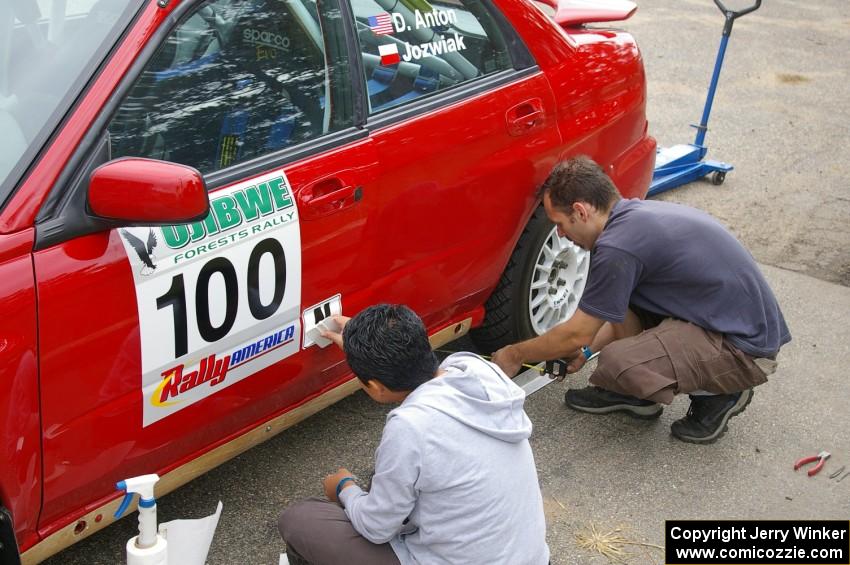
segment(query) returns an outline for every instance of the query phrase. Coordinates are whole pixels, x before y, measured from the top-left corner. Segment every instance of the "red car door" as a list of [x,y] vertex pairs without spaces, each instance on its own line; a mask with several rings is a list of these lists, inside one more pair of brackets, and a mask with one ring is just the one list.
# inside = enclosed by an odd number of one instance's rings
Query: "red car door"
[[[367,270],[357,268],[356,245],[365,236],[366,210],[361,198],[372,189],[378,164],[374,143],[353,124],[351,86],[338,7],[325,2],[320,10],[291,12],[278,2],[216,0],[192,5],[182,2],[172,15],[180,22],[160,35],[156,49],[117,85],[115,102],[103,109],[105,120],[92,124],[89,134],[98,141],[71,160],[67,185],[56,186],[53,207],[42,211],[34,261],[38,295],[44,480],[41,522],[43,536],[114,495],[114,482],[143,473],[168,472],[260,423],[341,383],[347,372],[339,349],[306,344],[304,332],[370,282]],[[124,155],[167,160],[199,168],[210,187],[210,213],[204,220],[186,225],[156,226],[111,225],[89,215],[85,202],[88,174],[98,164]],[[169,20],[147,21],[148,13],[135,25],[137,30]],[[194,466],[181,480],[205,470]]]
[[[431,2],[431,10],[412,9],[394,2],[362,0],[352,3],[360,34],[363,74],[370,103],[369,127],[381,157],[381,175],[373,189],[381,204],[372,210],[366,253],[381,275],[373,284],[373,297],[410,304],[431,326],[447,323],[451,318],[480,307],[495,285],[535,200],[534,190],[546,178],[562,147],[557,128],[554,99],[547,80],[502,15],[489,3],[459,1]],[[380,25],[388,19],[393,25]]]

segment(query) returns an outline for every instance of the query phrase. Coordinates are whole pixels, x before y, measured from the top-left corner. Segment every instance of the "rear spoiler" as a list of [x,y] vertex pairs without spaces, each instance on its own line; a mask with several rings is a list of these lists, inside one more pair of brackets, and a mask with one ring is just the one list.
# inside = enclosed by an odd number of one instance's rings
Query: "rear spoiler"
[[587,23],[595,23],[626,20],[632,16],[637,8],[637,3],[627,0],[537,0],[555,9],[554,21],[562,27],[567,28],[580,26]]

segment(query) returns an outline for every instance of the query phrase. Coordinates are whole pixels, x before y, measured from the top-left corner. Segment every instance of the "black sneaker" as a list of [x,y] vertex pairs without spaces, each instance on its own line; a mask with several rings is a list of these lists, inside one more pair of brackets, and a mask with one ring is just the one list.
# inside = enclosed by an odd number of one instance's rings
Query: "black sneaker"
[[739,393],[724,395],[700,396],[691,396],[691,403],[686,417],[676,420],[671,426],[671,433],[678,439],[685,442],[706,444],[712,443],[724,434],[727,429],[727,423],[730,418],[744,411],[752,399],[753,389],[748,389]]
[[661,406],[654,402],[612,392],[596,386],[589,386],[582,389],[568,389],[565,395],[565,402],[568,407],[576,410],[593,414],[605,414],[619,411],[623,411],[634,417],[644,419],[653,419],[659,417],[663,410]]

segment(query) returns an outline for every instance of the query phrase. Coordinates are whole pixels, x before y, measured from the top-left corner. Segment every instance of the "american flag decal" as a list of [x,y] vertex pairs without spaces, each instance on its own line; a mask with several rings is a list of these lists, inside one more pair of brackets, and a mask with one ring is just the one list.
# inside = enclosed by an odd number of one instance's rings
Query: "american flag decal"
[[376,35],[388,35],[393,33],[392,17],[388,13],[384,12],[375,16],[368,17],[368,24],[372,32]]

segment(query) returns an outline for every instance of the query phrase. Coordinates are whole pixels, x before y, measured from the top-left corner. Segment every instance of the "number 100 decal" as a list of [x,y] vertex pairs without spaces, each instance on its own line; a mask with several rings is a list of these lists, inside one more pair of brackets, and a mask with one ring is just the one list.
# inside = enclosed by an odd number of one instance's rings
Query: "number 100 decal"
[[186,225],[146,228],[121,228],[119,232],[133,270],[139,317],[142,365],[143,425],[150,425],[298,351],[300,338],[301,250],[297,211],[287,179],[280,171],[211,194],[211,213],[202,221]]

